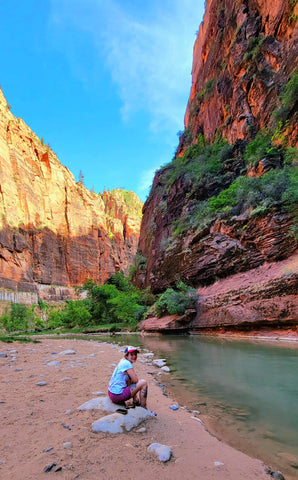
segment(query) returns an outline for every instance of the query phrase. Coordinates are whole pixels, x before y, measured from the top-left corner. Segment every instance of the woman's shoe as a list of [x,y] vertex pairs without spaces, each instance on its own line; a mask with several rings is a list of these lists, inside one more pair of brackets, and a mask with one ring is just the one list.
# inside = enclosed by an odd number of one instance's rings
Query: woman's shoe
[[126,415],[128,412],[126,408],[119,408],[115,411],[118,413],[122,413],[120,414]]

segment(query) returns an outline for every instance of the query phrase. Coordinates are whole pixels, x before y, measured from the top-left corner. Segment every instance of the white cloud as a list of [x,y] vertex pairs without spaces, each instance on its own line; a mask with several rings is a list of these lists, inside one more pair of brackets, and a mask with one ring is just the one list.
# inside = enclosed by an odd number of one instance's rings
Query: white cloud
[[145,170],[141,173],[139,183],[137,188],[137,192],[140,197],[143,198],[149,194],[149,191],[152,185],[154,176],[157,169],[158,168],[150,168],[152,169]]
[[[103,60],[110,73],[122,102],[121,113],[124,121],[130,120],[137,111],[147,112],[152,132],[175,132],[182,127],[183,118],[191,84],[191,67],[193,46],[195,35],[202,17],[203,9],[196,0],[168,0],[147,2],[111,0],[107,1],[97,0],[52,0],[52,30],[70,29],[75,32],[81,32],[91,40],[90,51],[95,49],[99,61]],[[74,51],[71,47],[68,54],[77,72],[81,72],[82,81],[86,82],[83,65],[78,65],[84,58],[74,58]]]

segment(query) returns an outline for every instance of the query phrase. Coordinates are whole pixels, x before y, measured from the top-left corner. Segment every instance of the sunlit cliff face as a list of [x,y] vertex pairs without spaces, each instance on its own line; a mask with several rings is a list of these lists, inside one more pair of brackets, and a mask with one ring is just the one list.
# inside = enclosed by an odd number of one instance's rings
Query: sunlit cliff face
[[[120,191],[103,196],[90,192],[81,184],[76,182],[71,172],[61,164],[52,150],[41,141],[23,121],[14,117],[7,105],[6,99],[0,91],[0,164],[1,168],[0,223],[0,246],[1,250],[0,267],[1,286],[21,287],[29,290],[34,283],[64,285],[81,285],[87,277],[102,282],[115,271],[123,270],[127,273],[137,247],[141,217],[138,212],[130,209]],[[107,205],[107,201],[117,206],[112,216]],[[141,210],[142,204],[135,194],[134,203]]]

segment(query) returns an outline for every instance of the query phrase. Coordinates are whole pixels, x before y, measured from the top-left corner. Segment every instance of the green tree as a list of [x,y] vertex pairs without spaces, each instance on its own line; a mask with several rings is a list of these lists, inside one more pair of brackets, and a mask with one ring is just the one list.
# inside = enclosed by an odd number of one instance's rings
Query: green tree
[[84,176],[82,170],[80,170],[79,175],[79,183],[82,185],[84,185]]

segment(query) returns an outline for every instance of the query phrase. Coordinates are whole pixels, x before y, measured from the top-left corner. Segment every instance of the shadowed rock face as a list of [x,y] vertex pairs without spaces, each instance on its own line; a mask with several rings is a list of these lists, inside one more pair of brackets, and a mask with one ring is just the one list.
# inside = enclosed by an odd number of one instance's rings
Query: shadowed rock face
[[127,273],[137,247],[141,217],[142,203],[134,193],[117,190],[100,195],[90,192],[80,183],[76,183],[72,173],[60,163],[53,151],[41,141],[23,121],[14,117],[8,108],[2,92],[0,92],[0,164],[1,170],[0,193],[0,286],[25,291],[36,291],[37,285],[49,285],[72,286],[81,285],[87,277],[100,282],[105,281],[109,276],[117,271],[122,270]]
[[[252,207],[244,211],[235,206],[229,214],[219,214],[215,220],[206,222],[204,227],[197,228],[192,226],[196,206],[225,190],[239,177],[260,177],[270,170],[281,169],[283,160],[280,156],[262,158],[257,164],[246,166],[244,159],[245,147],[263,127],[269,127],[273,119],[273,111],[281,106],[281,95],[297,64],[297,23],[298,5],[294,6],[282,0],[265,1],[251,0],[242,1],[222,0],[208,0],[205,15],[194,46],[191,90],[185,116],[185,130],[181,137],[174,161],[156,173],[150,194],[144,206],[139,245],[139,249],[144,258],[136,279],[137,286],[151,286],[154,292],[160,292],[175,284],[178,278],[196,288],[212,285],[215,281],[222,282],[240,272],[251,272],[263,265],[282,261],[294,255],[298,245],[292,234],[295,215],[276,202],[256,215],[251,215]],[[200,138],[212,144],[219,137],[227,140],[232,147],[228,161],[223,161],[220,171],[195,184],[190,172],[184,168],[189,159],[178,160],[189,148],[200,142]],[[224,312],[222,303],[204,303],[196,318],[194,328],[232,324],[241,324],[245,315],[242,307],[229,310],[226,303]],[[267,309],[254,306],[249,318],[261,324],[268,320],[273,321],[284,318],[293,323],[293,297],[289,298],[289,308],[274,309],[273,305],[279,298],[279,287],[270,288],[272,279],[268,278],[268,295],[272,300]],[[297,113],[294,108],[288,118],[285,134],[289,145],[298,146]],[[188,223],[182,234],[177,233],[177,219],[182,224],[186,217]],[[262,302],[262,294],[260,290],[258,299],[247,292],[249,302]],[[297,285],[297,270],[289,280],[291,285]],[[230,295],[231,305],[235,302]],[[284,281],[280,278],[280,287]],[[179,168],[184,173],[179,175]]]

